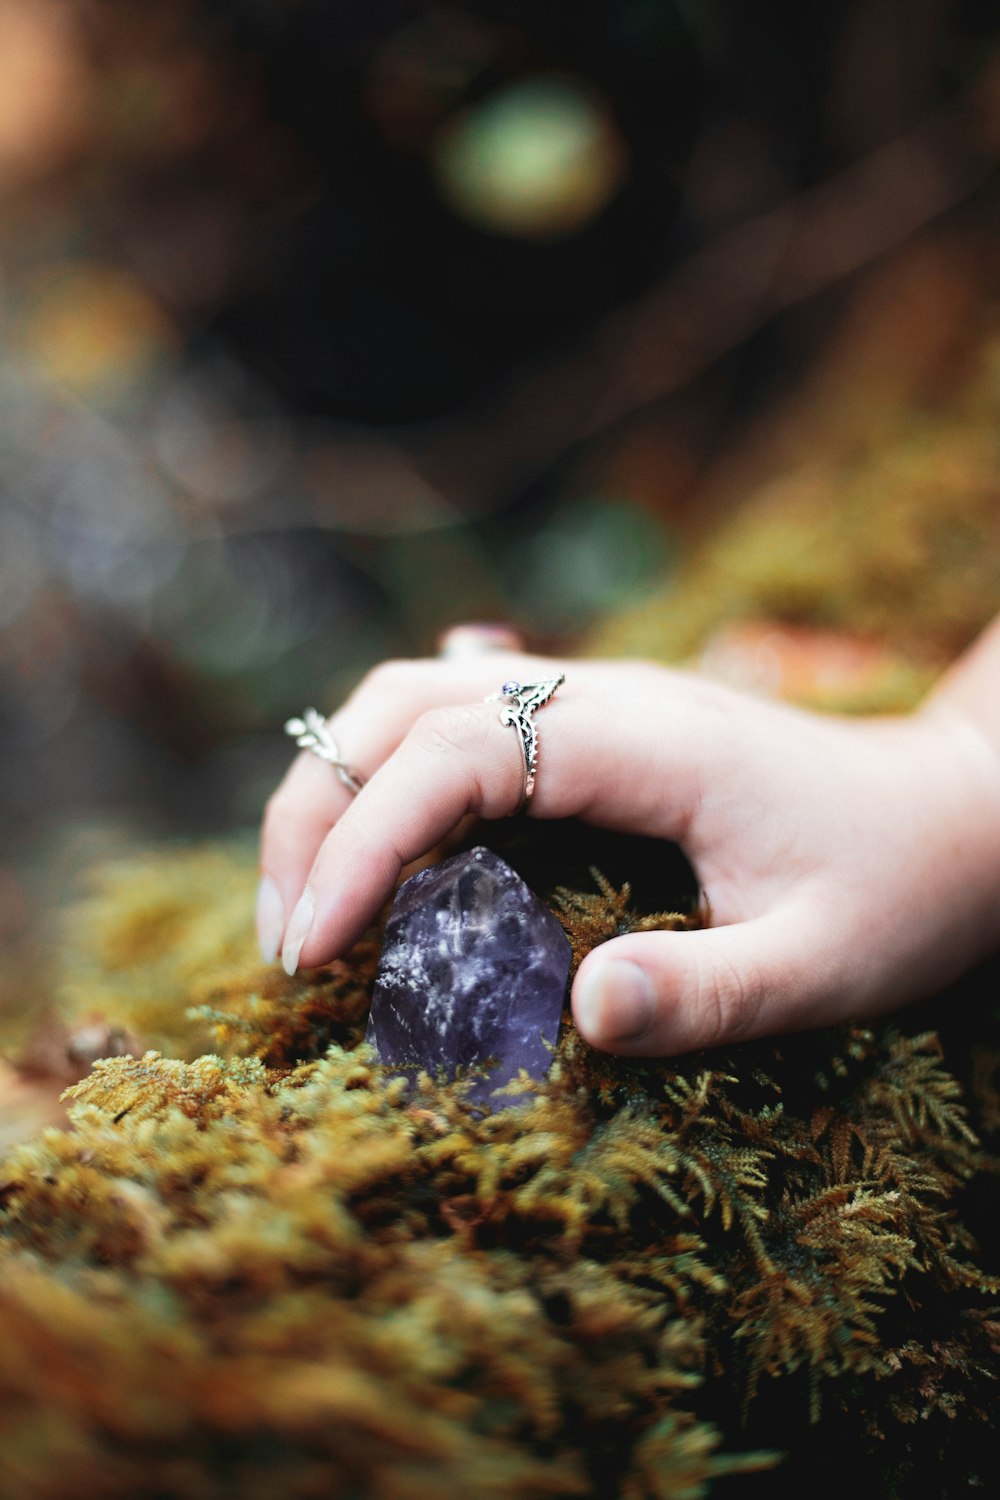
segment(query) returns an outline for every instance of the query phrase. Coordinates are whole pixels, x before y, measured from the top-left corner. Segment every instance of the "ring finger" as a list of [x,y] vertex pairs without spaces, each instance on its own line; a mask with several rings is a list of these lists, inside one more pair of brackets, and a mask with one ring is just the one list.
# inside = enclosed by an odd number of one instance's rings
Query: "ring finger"
[[[327,726],[352,773],[363,781],[369,779],[397,749],[422,712],[478,698],[504,674],[537,672],[548,668],[546,663],[520,655],[496,653],[485,666],[482,659],[457,662],[442,660],[386,662],[370,672]],[[298,900],[322,842],[349,807],[354,795],[330,766],[306,750],[297,757],[265,809],[261,846],[262,877],[258,901],[257,926],[264,957],[271,961],[280,949],[288,916]]]
[[[526,761],[519,736],[490,702],[476,702],[426,710],[324,838],[288,927],[283,956],[287,971],[324,962],[350,947],[389,896],[402,868],[440,842],[467,814],[495,820],[518,810],[526,789]],[[641,728],[648,715],[636,715],[634,698],[599,689],[600,672],[583,688],[573,684],[541,708],[543,748],[539,786],[532,808],[542,819],[580,816],[627,831],[652,831],[671,838],[686,797],[682,778],[657,775],[657,764],[664,759],[663,736],[654,724]],[[621,776],[623,726],[627,731],[629,776]]]

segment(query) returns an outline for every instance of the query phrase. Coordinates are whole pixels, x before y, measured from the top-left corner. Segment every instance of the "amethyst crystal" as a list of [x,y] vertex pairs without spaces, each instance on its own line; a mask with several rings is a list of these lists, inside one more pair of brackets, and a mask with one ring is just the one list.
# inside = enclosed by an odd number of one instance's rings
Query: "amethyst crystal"
[[[571,949],[557,919],[502,859],[482,846],[416,873],[399,888],[387,924],[366,1037],[385,1065],[416,1064],[432,1073],[441,1066],[452,1077],[458,1067],[492,1064],[487,1075],[473,1082],[471,1097],[484,1102],[523,1067],[534,1079],[545,1076],[551,1061],[550,1045],[556,1040],[568,976]],[[500,1097],[492,1102],[499,1106],[516,1099]]]

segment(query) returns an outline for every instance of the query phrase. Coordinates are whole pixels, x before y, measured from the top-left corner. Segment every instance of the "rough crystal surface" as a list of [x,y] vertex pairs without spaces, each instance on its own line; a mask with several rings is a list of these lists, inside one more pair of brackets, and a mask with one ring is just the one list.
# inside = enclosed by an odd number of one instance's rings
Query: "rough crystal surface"
[[[432,1072],[442,1065],[451,1077],[457,1068],[492,1063],[488,1076],[475,1080],[471,1096],[484,1102],[523,1067],[533,1078],[543,1078],[550,1064],[564,1000],[570,960],[569,944],[557,919],[500,857],[482,846],[417,873],[400,887],[388,920],[366,1037],[386,1065],[416,1064]],[[498,1105],[515,1102],[515,1095],[491,1101]]]

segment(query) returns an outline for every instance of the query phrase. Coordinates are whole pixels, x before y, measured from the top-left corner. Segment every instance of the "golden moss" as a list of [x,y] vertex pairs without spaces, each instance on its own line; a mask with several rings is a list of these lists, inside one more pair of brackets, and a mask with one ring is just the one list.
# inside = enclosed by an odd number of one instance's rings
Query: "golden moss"
[[1000,475],[996,454],[997,409],[1000,404],[1000,358],[997,343],[984,340],[975,370],[944,411],[928,412],[913,406],[896,413],[877,443],[861,441],[845,452],[819,453],[745,496],[730,518],[712,532],[660,594],[598,627],[588,647],[601,654],[646,656],[673,661],[695,658],[716,628],[737,620],[761,619],[845,630],[886,647],[881,669],[859,690],[818,684],[800,696],[823,707],[854,711],[907,708],[921,696],[943,664],[964,648],[1000,607]]
[[223,1047],[229,1055],[255,1055],[269,1061],[319,1055],[330,1040],[357,1039],[358,1022],[363,1029],[378,950],[374,937],[356,949],[350,967],[339,964],[290,981],[279,967],[262,965],[247,914],[252,909],[258,872],[250,846],[236,842],[139,855],[95,868],[88,874],[89,893],[71,908],[65,921],[64,948],[68,957],[56,985],[61,1014],[81,1030],[93,1019],[110,1020],[125,1041],[191,1061],[209,1047]]
[[591,867],[590,874],[596,887],[596,892],[580,892],[558,887],[555,893],[554,905],[570,943],[571,951],[571,978],[587,952],[600,943],[631,932],[661,930],[689,930],[706,925],[706,912],[700,909],[692,913],[671,912],[641,913],[634,910],[631,903],[631,887],[627,882],[617,892],[598,869]]
[[[80,1492],[132,1497],[348,1497],[701,1496],[721,1477],[753,1494],[753,1469],[789,1455],[768,1477],[769,1492],[796,1493],[810,1462],[840,1473],[861,1454],[885,1495],[909,1495],[934,1472],[976,1475],[985,1434],[995,1441],[995,1381],[1000,1368],[999,1284],[961,1210],[968,1189],[995,1205],[994,1166],[977,1136],[995,1080],[997,1050],[984,1024],[973,1049],[953,1048],[981,1093],[966,1093],[929,1030],[849,1028],[670,1062],[628,1062],[594,1054],[568,1026],[546,1083],[512,1089],[512,1108],[485,1116],[465,1098],[465,1084],[386,1078],[360,1042],[376,943],[314,975],[286,982],[230,943],[193,978],[185,940],[184,891],[195,933],[206,931],[215,898],[225,933],[231,893],[246,887],[245,853],[163,852],[142,874],[108,873],[66,960],[87,981],[64,986],[64,1006],[113,1017],[172,1050],[103,1059],[70,1093],[71,1129],[45,1131],[0,1158],[0,1433],[5,1500],[54,1500]],[[578,956],[616,932],[642,925],[691,925],[693,918],[635,913],[622,892],[599,880],[596,892],[564,891],[560,903]],[[193,1056],[209,1032],[216,1055]]]

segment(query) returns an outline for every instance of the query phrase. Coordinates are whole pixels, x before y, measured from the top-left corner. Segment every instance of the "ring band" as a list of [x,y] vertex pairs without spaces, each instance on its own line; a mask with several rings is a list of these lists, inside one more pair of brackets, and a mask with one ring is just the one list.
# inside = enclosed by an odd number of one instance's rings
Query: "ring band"
[[489,695],[484,702],[502,701],[504,706],[499,715],[500,724],[516,729],[524,763],[524,786],[518,812],[523,811],[533,794],[537,770],[538,748],[538,731],[531,715],[550,701],[556,691],[565,681],[565,674],[561,673],[555,677],[533,684],[524,684],[512,679],[504,683],[499,693]]
[[300,748],[308,750],[322,760],[332,766],[342,784],[356,795],[365,786],[365,778],[348,766],[341,757],[339,747],[330,732],[325,719],[318,711],[311,707],[305,709],[301,718],[291,718],[284,725],[284,732],[294,738]]

